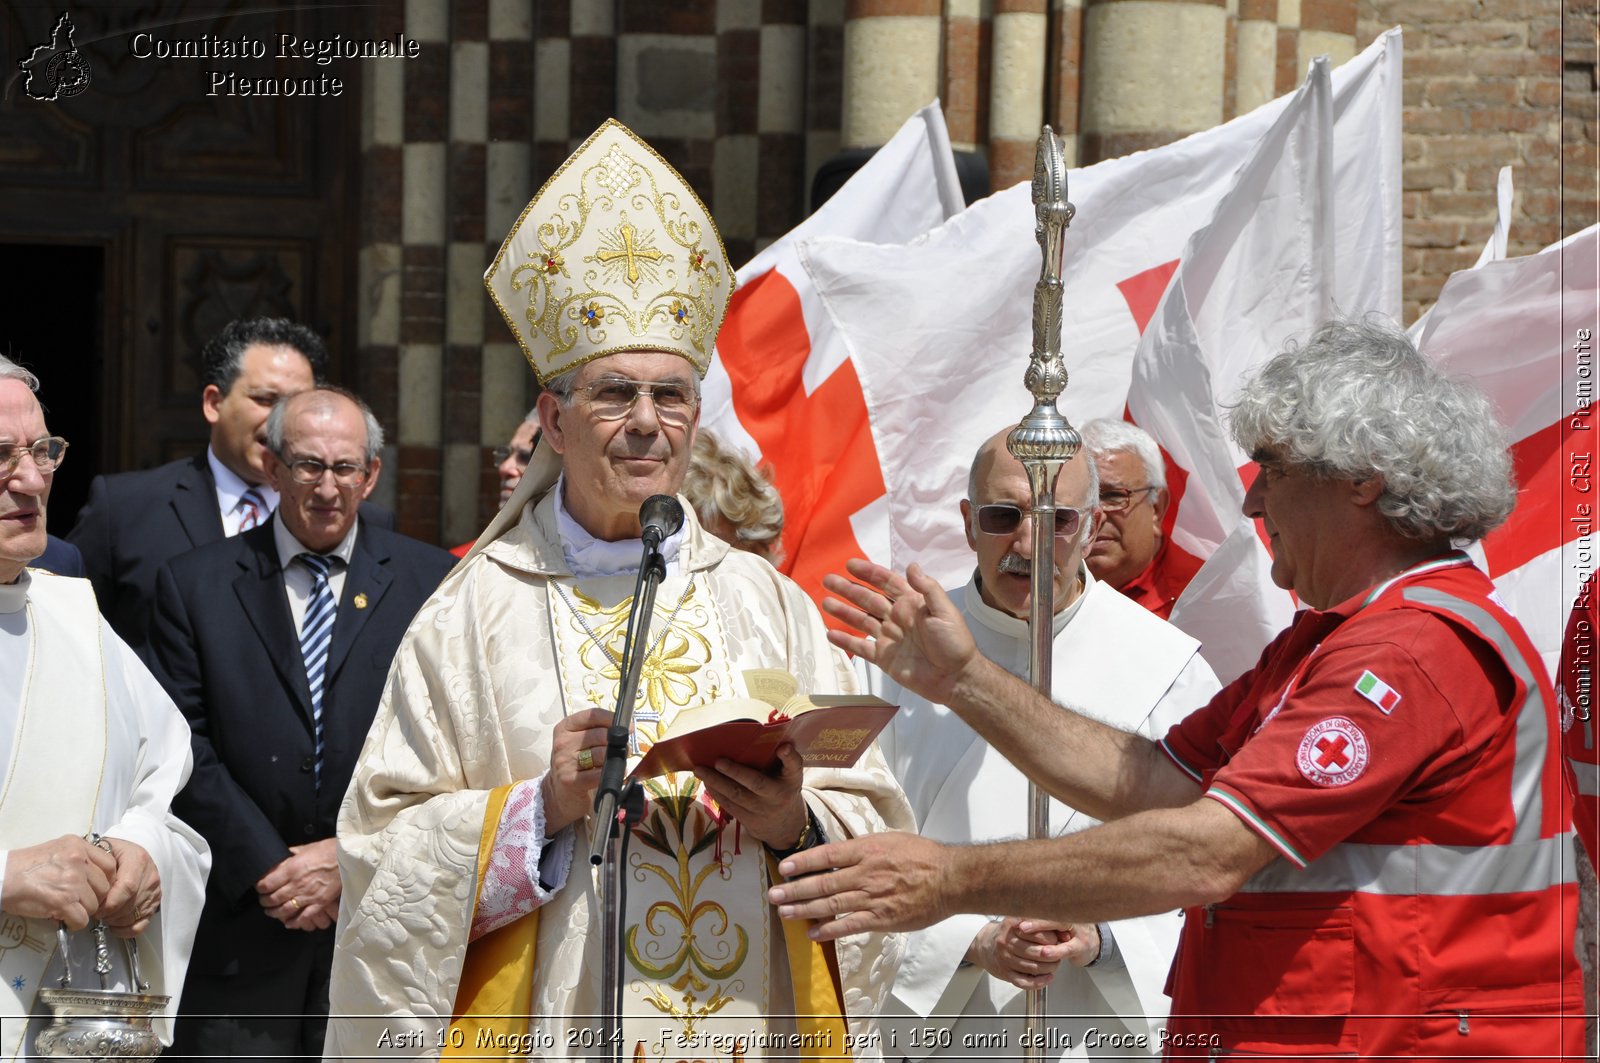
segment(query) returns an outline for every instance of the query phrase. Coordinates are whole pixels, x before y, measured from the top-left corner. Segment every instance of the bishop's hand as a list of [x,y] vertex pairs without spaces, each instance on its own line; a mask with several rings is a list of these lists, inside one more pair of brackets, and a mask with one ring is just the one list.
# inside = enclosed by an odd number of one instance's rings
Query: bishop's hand
[[803,765],[801,756],[789,742],[778,748],[779,766],[769,775],[725,758],[719,758],[713,766],[699,765],[694,773],[720,807],[738,819],[748,833],[773,850],[783,851],[795,846],[809,822],[809,812],[801,792]]
[[552,837],[567,826],[588,815],[594,805],[594,794],[600,783],[607,744],[607,732],[614,714],[605,710],[592,708],[571,713],[553,727],[549,765],[541,783],[541,795],[544,805],[546,837]]
[[824,577],[824,587],[838,598],[823,601],[825,611],[865,634],[865,638],[834,630],[827,634],[834,644],[870,662],[905,687],[937,703],[948,704],[966,671],[982,662],[975,643],[953,602],[938,584],[913,563],[903,577],[885,567],[854,558],[847,563],[847,570],[858,583],[833,574]]

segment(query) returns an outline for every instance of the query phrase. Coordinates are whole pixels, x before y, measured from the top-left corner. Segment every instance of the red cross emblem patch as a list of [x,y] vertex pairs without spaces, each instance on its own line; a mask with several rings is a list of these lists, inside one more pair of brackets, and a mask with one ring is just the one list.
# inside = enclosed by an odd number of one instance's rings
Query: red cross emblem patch
[[1364,733],[1354,722],[1344,717],[1330,717],[1310,727],[1302,739],[1297,752],[1297,765],[1303,776],[1316,785],[1327,787],[1344,785],[1356,779],[1364,772],[1369,760],[1369,746]]

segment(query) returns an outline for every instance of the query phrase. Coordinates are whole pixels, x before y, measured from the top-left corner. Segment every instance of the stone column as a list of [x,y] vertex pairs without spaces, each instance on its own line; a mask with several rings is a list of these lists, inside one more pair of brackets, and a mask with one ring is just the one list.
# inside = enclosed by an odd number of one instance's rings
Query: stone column
[[806,4],[797,0],[766,5],[759,30],[759,77],[757,115],[758,160],[755,183],[760,190],[756,203],[756,252],[789,231],[806,216],[809,171],[806,166]]
[[537,142],[555,138],[564,149],[568,75],[565,7],[555,5],[560,18],[550,49],[536,39],[534,14],[527,0],[489,0],[487,26],[489,66],[483,241],[479,251],[479,268],[473,279],[483,334],[479,357],[480,389],[477,443],[477,532],[498,509],[498,478],[491,459],[493,448],[506,442],[527,411],[533,378],[530,368],[483,287],[482,274],[536,188],[532,162]]
[[909,116],[937,95],[941,30],[941,0],[848,0],[844,36],[843,147],[879,147],[891,138]]
[[420,43],[418,58],[407,61],[402,168],[400,313],[397,446],[398,495],[396,501],[397,530],[425,541],[440,542],[441,445],[442,441],[446,283],[447,145],[449,135],[450,5],[407,0],[406,33]]
[[992,24],[993,48],[991,66],[989,159],[991,188],[1006,188],[1032,176],[1036,144],[1045,116],[1047,24],[1047,0],[996,0]]
[[1068,166],[1078,166],[1080,156],[1080,116],[1082,85],[1083,27],[1084,17],[1083,0],[1051,0],[1052,66],[1048,73],[1047,104],[1047,117],[1055,132],[1062,137],[1065,160]]
[[1297,9],[1299,30],[1297,87],[1304,78],[1312,60],[1319,55],[1329,55],[1331,65],[1336,67],[1356,55],[1357,13],[1357,0],[1280,0],[1280,11],[1285,14],[1292,9]]
[[1277,96],[1276,83],[1278,16],[1279,0],[1239,0],[1237,28],[1236,89],[1237,112],[1243,115]]
[[1166,144],[1187,134],[1211,127],[1223,121],[1228,13],[1221,0],[1088,0],[1085,11],[1081,160],[1082,164]]
[[983,20],[981,0],[948,0],[943,20],[944,48],[941,100],[952,148],[957,151],[976,151],[987,139],[987,117],[980,103],[985,95],[991,26]]
[[[395,510],[400,482],[397,441],[399,420],[398,377],[400,330],[401,220],[404,185],[405,97],[407,60],[362,63],[363,86],[361,123],[363,240],[357,263],[357,342],[359,355],[354,385],[386,429],[387,441],[382,457],[389,474],[380,476],[373,500]],[[373,16],[373,33],[386,36],[406,29],[403,9],[391,8]]]

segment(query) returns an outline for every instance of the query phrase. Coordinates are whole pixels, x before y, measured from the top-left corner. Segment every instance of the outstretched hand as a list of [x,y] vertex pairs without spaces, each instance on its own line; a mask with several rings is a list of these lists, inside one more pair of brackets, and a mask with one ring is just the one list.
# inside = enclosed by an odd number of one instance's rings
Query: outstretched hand
[[830,629],[828,637],[835,645],[870,662],[901,685],[933,701],[946,705],[965,671],[982,660],[971,635],[952,601],[939,585],[916,564],[910,565],[903,577],[888,568],[858,559],[847,561],[847,570],[856,582],[831,574],[824,577],[824,587],[838,598],[824,600],[823,609],[836,618],[865,634],[866,638]]
[[951,915],[946,896],[949,848],[912,834],[891,832],[874,834],[812,848],[783,859],[778,868],[789,880],[768,890],[768,898],[783,919],[807,919],[819,921],[807,932],[814,941],[827,941],[862,932],[923,929]]

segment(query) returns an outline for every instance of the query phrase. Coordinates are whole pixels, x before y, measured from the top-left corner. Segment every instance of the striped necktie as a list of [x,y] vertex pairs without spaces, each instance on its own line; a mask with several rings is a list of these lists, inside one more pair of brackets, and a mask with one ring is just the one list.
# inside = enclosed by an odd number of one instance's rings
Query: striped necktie
[[251,486],[246,489],[241,496],[237,507],[241,515],[238,527],[239,533],[255,528],[271,513],[264,497],[257,487]]
[[314,753],[314,783],[319,791],[324,748],[324,733],[322,719],[324,684],[336,608],[329,580],[334,557],[306,552],[298,555],[298,559],[308,568],[313,577],[313,584],[301,631],[300,644],[311,695]]

